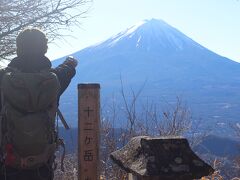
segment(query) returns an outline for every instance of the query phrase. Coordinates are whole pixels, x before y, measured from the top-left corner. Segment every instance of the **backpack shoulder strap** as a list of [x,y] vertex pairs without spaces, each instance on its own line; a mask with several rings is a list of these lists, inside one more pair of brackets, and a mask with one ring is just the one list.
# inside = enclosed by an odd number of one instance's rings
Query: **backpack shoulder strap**
[[69,130],[70,128],[66,121],[64,117],[58,107],[57,109],[57,115],[60,119],[66,130]]

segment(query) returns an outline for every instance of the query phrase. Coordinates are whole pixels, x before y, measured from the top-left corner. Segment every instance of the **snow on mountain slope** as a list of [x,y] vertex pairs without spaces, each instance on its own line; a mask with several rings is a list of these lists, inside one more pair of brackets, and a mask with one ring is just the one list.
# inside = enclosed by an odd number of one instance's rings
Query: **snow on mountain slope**
[[123,38],[134,39],[135,39],[136,47],[143,46],[147,46],[144,48],[150,49],[155,44],[152,44],[153,41],[158,42],[160,47],[165,48],[172,48],[176,50],[181,50],[185,48],[183,47],[190,46],[194,46],[201,47],[201,46],[180,32],[163,21],[161,20],[152,19],[150,20],[146,20],[139,23],[122,32],[111,38],[110,42],[107,42],[109,46],[113,46],[120,42]]
[[[179,51],[183,50],[187,48],[205,48],[200,45],[176,29],[161,20],[152,19],[150,20],[146,20],[142,21],[131,27],[111,37],[105,41],[94,45],[90,47],[91,51],[92,49],[99,50],[108,48],[111,49],[120,48],[125,50],[135,48],[146,51],[154,51],[158,50],[163,51],[169,50],[174,51]],[[126,47],[126,41],[128,41],[127,45]]]

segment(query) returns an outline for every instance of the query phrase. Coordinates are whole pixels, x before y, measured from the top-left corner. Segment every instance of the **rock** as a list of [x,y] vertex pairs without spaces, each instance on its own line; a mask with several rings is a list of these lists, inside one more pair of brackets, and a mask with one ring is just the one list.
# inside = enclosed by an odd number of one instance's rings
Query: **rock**
[[121,149],[114,152],[110,155],[111,159],[123,169],[128,173],[132,173],[134,175],[138,177],[153,177],[153,179],[179,180],[183,180],[198,179],[202,177],[213,173],[214,169],[209,165],[199,158],[191,149],[187,140],[187,139],[180,137],[167,137],[153,138],[146,136],[139,136],[131,139],[129,143]]

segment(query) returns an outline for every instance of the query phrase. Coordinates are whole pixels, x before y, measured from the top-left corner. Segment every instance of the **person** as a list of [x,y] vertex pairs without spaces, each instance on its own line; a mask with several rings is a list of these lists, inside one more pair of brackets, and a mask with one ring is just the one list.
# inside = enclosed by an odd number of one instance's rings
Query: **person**
[[[57,102],[59,102],[59,98],[66,89],[70,83],[76,72],[75,68],[79,62],[73,58],[68,58],[61,64],[55,68],[52,68],[51,62],[45,55],[47,51],[48,47],[47,45],[48,41],[45,34],[40,30],[36,28],[28,28],[19,33],[16,39],[17,53],[17,57],[13,58],[6,68],[0,71],[0,83],[1,91],[3,91],[2,82],[4,74],[9,71],[13,69],[25,73],[36,73],[44,71],[49,71],[55,74],[58,80],[60,87],[60,91],[58,91]],[[52,169],[53,161],[49,164],[43,165],[34,169],[20,169],[12,167],[8,167],[4,161],[3,157],[1,156],[0,179],[11,180],[52,180],[54,176],[53,167]],[[0,109],[2,109],[2,103],[0,103]]]

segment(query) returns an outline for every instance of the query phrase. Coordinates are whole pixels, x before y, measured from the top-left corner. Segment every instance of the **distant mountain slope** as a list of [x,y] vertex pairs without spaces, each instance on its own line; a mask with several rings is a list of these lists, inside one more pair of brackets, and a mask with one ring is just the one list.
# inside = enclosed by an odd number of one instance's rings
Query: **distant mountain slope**
[[240,140],[217,136],[213,135],[208,135],[210,136],[205,137],[201,143],[196,147],[195,148],[199,153],[204,154],[209,154],[214,155],[218,157],[237,156],[239,156],[240,152]]
[[[141,97],[147,97],[161,103],[164,99],[171,102],[178,96],[182,97],[188,104],[192,110],[194,118],[203,118],[205,123],[204,126],[211,127],[225,133],[223,127],[229,123],[233,123],[238,121],[240,105],[240,64],[229,59],[218,55],[202,46],[176,29],[161,20],[152,19],[143,21],[121,32],[105,41],[76,52],[74,56],[80,60],[76,76],[70,88],[66,93],[62,100],[64,109],[73,108],[76,112],[76,84],[84,82],[96,82],[101,83],[103,99],[108,99],[113,94],[118,94],[121,87],[120,79],[122,79],[125,88],[128,89],[132,88],[136,90],[146,83]],[[59,59],[54,62],[55,66],[60,63],[63,59]],[[76,113],[69,113],[74,115],[75,122]]]
[[[231,157],[238,156],[240,152],[240,140],[236,138],[228,138],[219,136],[211,135],[210,135],[203,138],[201,143],[194,147],[193,148],[194,151],[201,154],[208,154],[212,156],[219,157]],[[68,153],[71,152],[76,151],[77,147],[77,137],[78,129],[76,128],[72,128],[68,131],[63,128],[59,128],[60,137],[64,138],[68,152]],[[116,141],[120,138],[122,131],[121,129],[115,129],[115,135]]]

